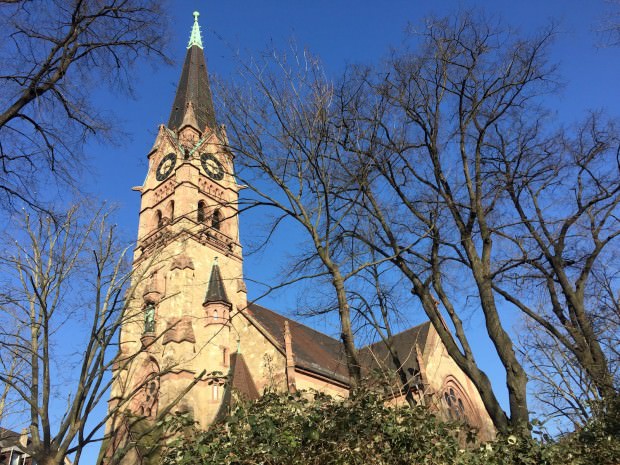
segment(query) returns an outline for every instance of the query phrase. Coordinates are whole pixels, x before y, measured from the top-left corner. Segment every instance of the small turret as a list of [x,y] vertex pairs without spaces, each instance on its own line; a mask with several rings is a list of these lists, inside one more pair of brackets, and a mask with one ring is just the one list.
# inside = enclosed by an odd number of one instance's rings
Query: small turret
[[217,257],[215,257],[212,267],[207,290],[203,304],[206,312],[207,320],[207,324],[229,324],[230,312],[232,305],[227,295],[221,275],[217,259]]
[[210,277],[207,291],[203,305],[205,304],[219,302],[225,303],[230,305],[230,300],[228,299],[219,268],[217,257],[215,257],[213,263]]

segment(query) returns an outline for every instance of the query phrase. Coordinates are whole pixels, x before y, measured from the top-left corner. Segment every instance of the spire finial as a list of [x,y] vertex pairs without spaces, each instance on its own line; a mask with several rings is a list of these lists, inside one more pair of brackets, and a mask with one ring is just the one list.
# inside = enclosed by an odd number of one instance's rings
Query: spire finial
[[203,48],[202,43],[201,36],[200,27],[198,23],[199,11],[193,11],[194,21],[191,33],[189,42],[187,47],[188,49],[195,45],[202,49]]

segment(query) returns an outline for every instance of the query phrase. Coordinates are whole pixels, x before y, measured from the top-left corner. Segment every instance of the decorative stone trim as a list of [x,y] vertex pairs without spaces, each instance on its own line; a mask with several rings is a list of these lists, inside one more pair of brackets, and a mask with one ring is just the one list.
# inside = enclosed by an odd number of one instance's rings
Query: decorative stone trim
[[174,257],[170,268],[171,271],[176,269],[183,270],[188,268],[194,270],[195,268],[192,260],[186,254],[181,254],[175,257]]
[[143,349],[148,349],[154,342],[156,338],[155,334],[153,333],[144,333],[141,338],[141,341]]
[[196,342],[192,322],[187,315],[181,318],[169,321],[162,339],[162,344],[165,345],[172,342],[176,343],[187,342],[194,343]]

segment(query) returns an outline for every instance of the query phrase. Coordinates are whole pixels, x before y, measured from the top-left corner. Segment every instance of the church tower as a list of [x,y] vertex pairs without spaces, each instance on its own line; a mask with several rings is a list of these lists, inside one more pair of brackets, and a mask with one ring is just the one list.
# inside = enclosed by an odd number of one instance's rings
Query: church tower
[[[167,406],[180,399],[174,409],[189,411],[203,428],[210,424],[222,409],[224,395],[223,380],[229,369],[231,354],[237,347],[239,337],[231,324],[234,314],[245,309],[247,302],[242,266],[242,252],[239,240],[238,205],[238,187],[234,175],[232,154],[223,148],[227,141],[224,127],[217,125],[196,11],[192,31],[168,124],[160,126],[154,145],[148,154],[148,170],[143,185],[133,189],[141,193],[138,235],[129,300],[129,320],[123,324],[120,340],[120,354],[115,370],[117,380],[113,388],[111,408],[125,400],[122,410],[152,419]],[[196,378],[202,374],[202,380],[189,389]]]

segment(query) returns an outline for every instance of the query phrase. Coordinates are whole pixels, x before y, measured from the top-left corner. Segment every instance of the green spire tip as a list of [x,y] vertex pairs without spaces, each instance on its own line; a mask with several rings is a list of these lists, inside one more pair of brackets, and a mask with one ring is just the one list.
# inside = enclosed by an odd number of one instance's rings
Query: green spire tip
[[198,10],[193,12],[194,20],[189,42],[187,47],[188,49],[194,45],[195,45],[202,49],[203,48],[202,44],[200,27],[198,23],[198,18],[199,14]]

